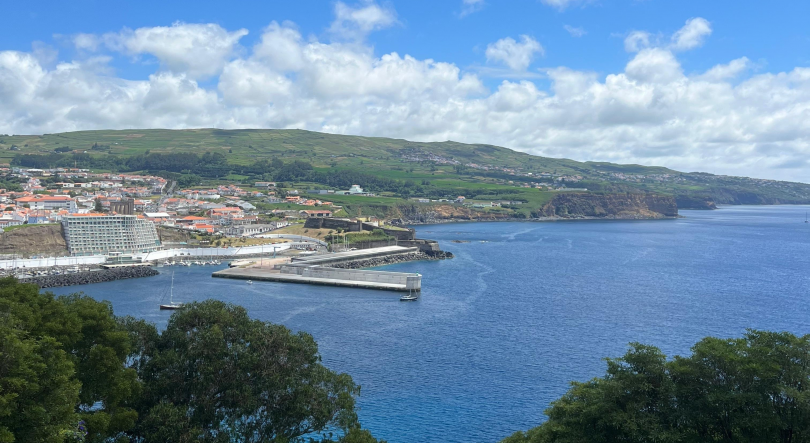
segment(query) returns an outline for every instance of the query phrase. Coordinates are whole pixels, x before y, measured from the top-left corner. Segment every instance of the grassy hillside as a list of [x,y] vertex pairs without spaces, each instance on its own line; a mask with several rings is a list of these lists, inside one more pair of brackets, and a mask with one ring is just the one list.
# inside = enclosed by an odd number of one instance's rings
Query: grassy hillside
[[[311,164],[318,171],[355,171],[405,183],[414,182],[418,191],[420,184],[430,183],[425,189],[441,190],[440,195],[473,195],[480,199],[521,200],[536,206],[550,197],[539,191],[520,188],[521,183],[537,182],[587,188],[593,192],[652,192],[682,197],[682,201],[697,202],[697,207],[704,198],[719,203],[746,204],[810,203],[810,185],[805,184],[698,173],[683,173],[665,168],[539,157],[491,145],[457,143],[452,141],[428,143],[386,138],[338,135],[299,130],[267,130],[263,129],[231,130],[207,129],[179,130],[149,130],[91,131],[25,136],[0,136],[0,162],[12,162],[16,156],[27,154],[46,154],[62,165],[74,163],[69,156],[78,153],[96,159],[120,159],[146,154],[174,153],[221,154],[228,166],[225,173],[198,174],[223,181],[245,181],[274,178],[251,167],[275,158],[285,162],[302,161]],[[419,191],[405,194],[393,192],[382,197],[420,196]],[[391,201],[379,202],[364,200],[357,203],[391,205]],[[577,181],[558,182],[565,176],[575,176]],[[344,202],[351,210],[352,202]],[[308,183],[316,188],[320,183]]]
[[[344,167],[393,166],[404,164],[403,155],[422,156],[432,154],[464,164],[473,163],[541,172],[557,172],[561,174],[589,174],[600,170],[627,173],[656,174],[675,172],[665,168],[603,163],[586,163],[570,160],[539,157],[491,145],[464,144],[451,141],[428,143],[386,138],[338,135],[299,130],[268,130],[260,129],[230,130],[208,129],[174,130],[152,129],[148,130],[91,131],[25,136],[0,136],[0,161],[9,161],[17,153],[50,153],[59,148],[69,148],[99,155],[136,155],[149,151],[154,153],[171,152],[217,152],[228,154],[230,160],[236,163],[249,163],[252,159],[278,157],[302,159],[323,166],[337,163]],[[20,150],[10,150],[14,145]]]

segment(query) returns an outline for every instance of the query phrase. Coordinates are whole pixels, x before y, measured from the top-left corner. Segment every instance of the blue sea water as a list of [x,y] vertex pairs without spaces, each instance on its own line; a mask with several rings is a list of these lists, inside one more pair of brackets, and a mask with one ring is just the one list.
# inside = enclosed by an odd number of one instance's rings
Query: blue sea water
[[810,334],[810,224],[804,224],[806,207],[725,207],[716,211],[680,211],[684,218],[664,221],[638,221],[523,223],[463,223],[416,227],[420,237],[440,240],[441,247],[456,254],[455,260],[406,263],[385,268],[424,274],[422,299],[412,303],[399,302],[397,293],[274,283],[254,283],[210,278],[213,267],[162,268],[162,276],[58,289],[57,293],[83,292],[112,302],[116,314],[142,317],[164,327],[170,313],[157,309],[175,271],[175,301],[187,301],[214,298],[245,306],[251,316],[309,332],[317,339],[326,366],[349,373],[362,387],[359,403],[361,423],[379,437],[392,443],[453,442],[496,442],[517,430],[527,429],[544,421],[543,410],[567,390],[571,380],[583,381],[604,374],[604,357],[621,356],[633,340],[657,346],[670,356],[688,353],[691,345],[704,336],[740,336],[748,328],[790,331],[797,334]]

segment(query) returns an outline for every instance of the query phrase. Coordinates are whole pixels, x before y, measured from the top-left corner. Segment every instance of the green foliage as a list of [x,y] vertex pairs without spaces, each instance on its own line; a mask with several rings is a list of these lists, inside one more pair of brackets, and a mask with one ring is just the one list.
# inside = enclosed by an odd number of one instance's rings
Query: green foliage
[[[46,349],[52,362],[46,365],[58,373],[62,384],[51,389],[62,403],[54,404],[52,408],[68,408],[71,415],[57,414],[68,422],[60,421],[60,426],[74,425],[77,417],[85,420],[88,430],[88,441],[102,441],[107,437],[133,428],[137,416],[134,410],[125,405],[140,389],[135,370],[123,365],[131,351],[129,334],[115,322],[110,305],[78,294],[56,298],[52,293],[40,293],[37,285],[17,283],[13,278],[0,279],[0,314],[7,317],[12,328],[3,331],[6,337],[14,337],[15,333],[34,341],[41,349]],[[57,393],[70,391],[74,387],[80,387],[77,397]],[[58,355],[66,356],[66,364],[61,364]],[[30,419],[24,419],[23,423],[36,423]],[[18,406],[17,411],[27,410]],[[7,380],[1,373],[0,379]]]
[[202,179],[199,175],[193,174],[182,174],[177,180],[178,186],[182,188],[186,188],[199,185],[202,183]]
[[322,366],[315,341],[307,333],[293,333],[285,327],[250,319],[243,308],[214,301],[194,303],[174,313],[162,335],[150,323],[130,317],[115,318],[110,305],[79,294],[57,297],[34,286],[8,278],[0,280],[0,443],[125,442],[281,442],[288,443],[308,441],[310,435],[338,433],[340,443],[373,443],[378,441],[359,427],[354,407],[359,388],[348,375],[333,372]]
[[678,442],[687,443],[720,442],[764,442],[785,443],[810,441],[810,336],[797,337],[788,333],[750,331],[741,339],[706,338],[692,347],[692,355],[668,360],[657,348],[633,343],[623,358],[607,360],[606,376],[583,383],[573,383],[571,389],[547,410],[548,422],[525,433],[518,433],[506,439],[502,443]]
[[165,331],[158,336],[141,325],[137,336],[145,333],[149,336],[141,340],[143,348],[137,352],[140,373],[146,385],[140,405],[144,418],[139,431],[146,441],[160,441],[170,435],[176,440],[223,442],[303,441],[305,435],[334,428],[347,430],[358,426],[354,407],[354,397],[360,391],[348,375],[331,372],[321,364],[316,344],[310,335],[303,333],[294,334],[285,327],[250,319],[243,308],[214,301],[192,304],[173,314]]
[[382,229],[374,229],[371,233],[365,232],[354,232],[335,234],[330,234],[325,237],[326,242],[343,243],[344,241],[349,244],[355,244],[373,241],[386,241],[393,240],[395,237],[387,235]]
[[60,433],[70,430],[75,421],[74,404],[78,401],[79,383],[73,378],[74,368],[67,354],[54,339],[49,337],[37,338],[31,337],[22,330],[12,327],[17,320],[7,312],[0,314],[3,323],[0,327],[0,443],[18,443],[61,442]]

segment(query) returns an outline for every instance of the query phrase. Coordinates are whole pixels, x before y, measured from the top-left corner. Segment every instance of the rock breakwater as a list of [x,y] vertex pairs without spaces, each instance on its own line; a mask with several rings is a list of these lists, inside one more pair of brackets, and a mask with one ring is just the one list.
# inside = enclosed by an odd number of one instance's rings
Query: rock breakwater
[[124,279],[147,277],[160,274],[156,269],[148,266],[136,266],[130,267],[117,268],[58,275],[38,276],[20,280],[23,282],[36,284],[43,288],[61,287],[106,282]]
[[394,255],[344,262],[330,265],[328,267],[344,269],[359,269],[376,267],[393,264],[413,261],[430,260],[440,260],[453,258],[453,254],[445,251],[431,251],[427,252],[419,251],[421,252]]

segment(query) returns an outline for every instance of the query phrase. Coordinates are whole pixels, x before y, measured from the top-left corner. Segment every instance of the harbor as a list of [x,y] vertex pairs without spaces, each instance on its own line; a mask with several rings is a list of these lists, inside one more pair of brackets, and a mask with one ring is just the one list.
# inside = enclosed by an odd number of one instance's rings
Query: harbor
[[247,265],[214,272],[211,277],[220,278],[238,279],[250,281],[266,281],[359,288],[417,293],[421,291],[422,274],[393,272],[346,268],[353,263],[377,259],[388,260],[398,258],[408,262],[415,257],[420,257],[420,249],[415,247],[389,246],[385,247],[318,255],[302,255],[272,259],[262,259]]

